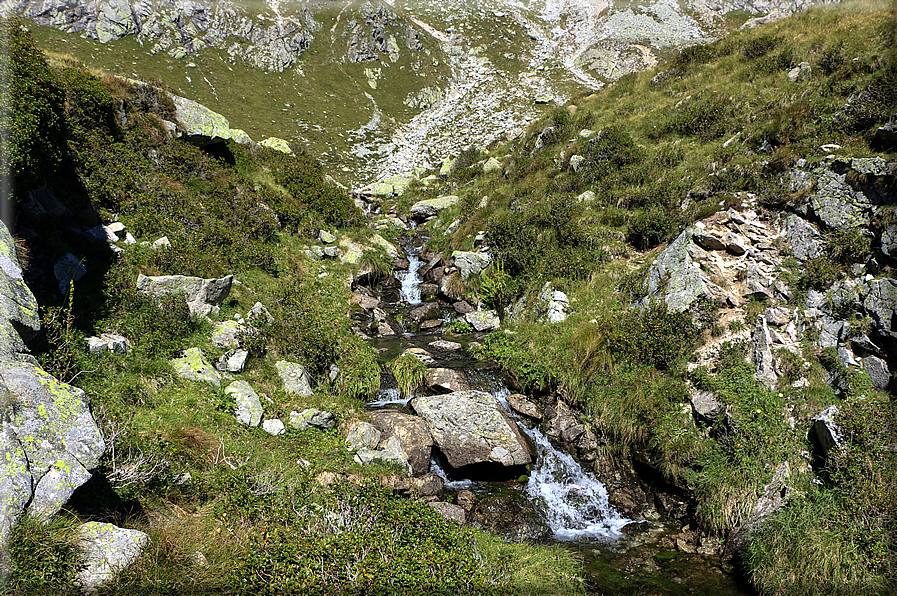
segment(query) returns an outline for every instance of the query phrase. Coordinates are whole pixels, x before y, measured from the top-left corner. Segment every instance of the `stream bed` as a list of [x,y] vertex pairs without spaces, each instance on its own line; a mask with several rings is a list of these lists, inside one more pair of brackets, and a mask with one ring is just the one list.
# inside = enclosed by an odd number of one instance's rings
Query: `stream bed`
[[[454,335],[448,332],[449,321],[455,316],[450,304],[441,304],[442,326],[423,332],[406,332],[401,322],[410,309],[422,303],[420,287],[423,280],[416,270],[423,264],[417,255],[420,240],[407,246],[409,266],[407,270],[397,271],[390,291],[381,293],[381,307],[404,333],[374,338],[370,341],[385,365],[409,348],[425,349],[434,360],[429,366],[463,371],[471,389],[488,392],[495,396],[529,439],[536,453],[535,461],[520,478],[498,482],[452,477],[444,459],[436,452],[429,470],[445,479],[445,493],[451,495],[463,490],[472,492],[476,497],[477,506],[468,517],[469,524],[491,530],[508,540],[558,544],[580,556],[589,594],[656,594],[660,595],[711,594],[754,595],[749,585],[723,572],[717,556],[691,553],[677,545],[675,536],[685,529],[676,520],[632,519],[610,506],[604,485],[559,444],[555,444],[537,424],[516,414],[506,401],[510,391],[493,364],[475,359],[466,351],[470,342],[482,342],[484,334]],[[391,376],[385,372],[380,390],[368,407],[372,409],[391,408],[407,411],[409,401],[414,397],[431,393],[424,386],[411,396],[402,396]],[[432,348],[428,344],[441,338],[462,344],[462,350],[447,352]]]

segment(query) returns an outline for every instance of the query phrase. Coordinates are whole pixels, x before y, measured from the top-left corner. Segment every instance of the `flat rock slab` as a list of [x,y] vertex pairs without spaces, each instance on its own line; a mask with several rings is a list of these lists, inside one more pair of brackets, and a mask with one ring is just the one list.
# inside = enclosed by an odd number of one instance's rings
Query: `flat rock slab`
[[507,467],[527,465],[533,461],[533,454],[527,441],[515,422],[510,419],[497,399],[489,393],[471,390],[456,392],[444,395],[420,397],[411,401],[411,406],[418,415],[424,419],[434,440],[454,469],[481,463],[495,463]]
[[170,361],[176,372],[181,377],[189,380],[209,382],[217,386],[221,386],[221,376],[205,359],[202,351],[198,346],[185,351],[183,356]]
[[518,413],[535,420],[542,420],[544,416],[543,410],[537,405],[521,394],[511,394],[506,399],[511,408]]
[[470,312],[464,315],[464,320],[473,327],[477,332],[490,331],[500,328],[500,320],[497,314],[494,310],[480,311]]
[[289,393],[304,396],[311,396],[313,393],[310,383],[309,376],[305,368],[300,364],[287,361],[279,361],[275,363],[275,367],[284,385],[284,389]]
[[446,351],[459,351],[462,347],[461,343],[442,340],[436,340],[428,344],[429,346],[439,350]]
[[445,368],[432,368],[427,371],[426,379],[426,383],[429,388],[438,392],[449,393],[467,390],[471,388],[466,376],[462,371]]
[[351,450],[357,450],[363,448],[372,449],[376,449],[380,442],[381,438],[381,432],[371,424],[367,422],[356,421],[350,427],[346,440],[347,447]]
[[83,593],[90,594],[96,593],[99,587],[111,579],[116,573],[125,569],[135,561],[149,540],[149,536],[145,533],[135,529],[124,529],[108,523],[88,522],[78,527],[78,549],[82,567],[76,575],[75,582],[80,585]]
[[431,502],[427,504],[438,512],[446,521],[452,521],[464,525],[466,518],[466,512],[462,507],[450,503],[442,502]]
[[437,215],[439,212],[460,202],[460,197],[453,195],[449,195],[436,198],[423,200],[412,205],[410,212],[413,217],[418,218],[427,218]]

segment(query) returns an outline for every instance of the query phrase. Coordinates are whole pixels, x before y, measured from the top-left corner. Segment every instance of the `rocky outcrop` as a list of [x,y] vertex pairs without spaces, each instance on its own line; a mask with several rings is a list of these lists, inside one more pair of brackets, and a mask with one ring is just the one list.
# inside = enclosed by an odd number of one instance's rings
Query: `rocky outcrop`
[[452,257],[454,261],[454,265],[460,270],[462,280],[466,280],[472,275],[477,275],[490,265],[492,260],[490,254],[484,251],[480,252],[453,251]]
[[229,294],[233,280],[232,275],[217,279],[208,279],[178,275],[168,276],[146,276],[138,275],[137,290],[157,300],[166,294],[183,293],[191,313],[195,316],[205,316],[218,313],[220,305]]
[[303,430],[314,427],[314,428],[327,429],[334,428],[336,424],[336,419],[332,413],[312,408],[307,408],[300,412],[292,411],[290,413],[288,424],[292,427],[298,430]]
[[209,46],[225,51],[232,60],[240,59],[259,68],[280,72],[294,64],[309,45],[313,33],[319,26],[305,6],[288,15],[285,6],[275,11],[273,19],[252,16],[241,4],[226,0],[218,2],[187,0],[169,2],[158,0],[88,0],[81,2],[66,0],[20,0],[15,7],[19,14],[39,24],[51,26],[105,43],[130,35],[136,35],[141,44],[149,48],[150,53],[164,52],[174,58],[182,58]]
[[228,120],[222,115],[194,101],[175,95],[171,95],[176,108],[176,116],[182,127],[181,137],[185,140],[200,147],[222,142],[231,139],[239,143],[251,144],[252,142],[243,130],[230,128]]
[[456,469],[478,464],[491,463],[506,467],[516,467],[531,463],[533,458],[532,449],[515,423],[510,419],[497,399],[490,394],[480,391],[463,391],[445,395],[414,398],[410,405],[419,416],[424,419],[435,442],[451,466]]
[[460,201],[460,197],[453,195],[449,195],[431,199],[421,200],[413,205],[410,209],[411,216],[418,219],[425,219],[436,216],[439,212],[456,204]]
[[550,282],[546,282],[539,295],[543,316],[543,320],[549,323],[556,323],[564,321],[567,316],[567,311],[569,307],[569,299],[565,293],[554,289]]
[[0,431],[0,529],[0,546],[4,545],[12,527],[23,511],[46,521],[62,507],[77,488],[89,479],[105,449],[104,440],[90,412],[88,397],[82,390],[59,381],[40,368],[35,360],[27,355],[21,333],[34,334],[40,327],[36,301],[24,281],[16,256],[13,239],[4,225],[0,225],[0,388],[2,420]]

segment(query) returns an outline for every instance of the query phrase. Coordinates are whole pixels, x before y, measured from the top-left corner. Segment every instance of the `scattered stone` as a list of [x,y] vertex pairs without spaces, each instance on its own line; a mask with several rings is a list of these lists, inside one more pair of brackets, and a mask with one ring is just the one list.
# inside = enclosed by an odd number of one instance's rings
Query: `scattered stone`
[[424,219],[435,216],[441,211],[450,207],[460,202],[460,197],[453,195],[449,195],[431,199],[423,200],[416,203],[411,207],[410,212],[412,216],[417,219]]
[[436,501],[427,503],[434,509],[447,521],[456,522],[460,525],[464,524],[466,520],[466,514],[464,509],[460,506],[448,503]]
[[380,305],[380,300],[372,297],[361,294],[354,294],[351,300],[351,302],[360,306],[364,310],[372,310]]
[[825,409],[814,417],[812,425],[808,433],[808,437],[814,448],[814,453],[824,462],[827,458],[830,451],[835,448],[840,448],[843,440],[840,428],[835,420],[839,411],[838,407],[833,405]]
[[772,343],[765,317],[762,315],[758,315],[756,328],[752,337],[751,350],[751,360],[756,368],[755,377],[763,383],[769,390],[774,391],[777,387],[778,380],[775,370],[775,363],[771,348]]
[[337,237],[333,234],[325,230],[319,230],[318,238],[322,243],[329,244],[335,243],[337,241]]
[[596,194],[591,190],[587,190],[576,197],[577,202],[588,202],[592,201],[596,198]]
[[222,372],[235,373],[239,373],[243,372],[249,353],[246,349],[240,349],[238,350],[229,350],[220,358],[216,364],[216,368]]
[[539,297],[545,312],[544,319],[550,323],[556,323],[564,321],[567,316],[566,312],[569,306],[569,300],[566,294],[558,290],[554,290],[550,282],[546,282],[541,291]]
[[154,251],[155,250],[166,248],[170,248],[172,246],[170,241],[167,236],[163,236],[152,242],[151,247]]
[[275,322],[273,316],[267,308],[260,302],[256,302],[249,311],[246,317],[250,322],[257,323],[261,322],[267,325],[271,325]]
[[336,424],[335,417],[329,412],[311,408],[307,408],[301,412],[291,411],[289,418],[289,425],[299,430],[304,430],[313,427],[324,429],[334,428]]
[[425,350],[421,348],[408,348],[402,354],[411,354],[418,358],[422,362],[429,367],[437,363],[430,353]]
[[698,390],[691,399],[692,407],[696,416],[701,420],[709,424],[713,424],[725,411],[725,406],[717,400],[714,394],[708,391],[702,390]]
[[793,313],[785,307],[777,307],[775,308],[766,308],[764,315],[768,323],[779,326],[787,325],[793,318]]
[[542,420],[544,416],[544,413],[541,408],[521,394],[510,394],[506,399],[511,408],[518,413],[535,420]]
[[170,361],[176,372],[180,377],[190,380],[197,381],[202,381],[214,384],[216,386],[220,386],[221,382],[221,376],[205,359],[202,351],[198,346],[185,351],[182,357],[174,359]]
[[483,252],[474,252],[454,251],[452,257],[461,274],[461,278],[464,280],[468,279],[471,275],[479,275],[492,261],[490,254]]
[[236,404],[235,415],[236,420],[241,423],[252,427],[260,425],[263,408],[258,395],[252,387],[246,382],[241,380],[237,380],[228,385],[225,389],[226,393],[233,396]]
[[313,393],[310,382],[309,376],[305,368],[301,364],[281,360],[275,363],[275,367],[284,385],[284,389],[288,393],[303,396],[311,396]]
[[211,339],[217,347],[235,349],[240,347],[240,337],[244,334],[253,331],[250,327],[244,325],[242,320],[234,320],[232,319],[214,323]]
[[569,162],[570,166],[575,173],[578,173],[582,169],[583,165],[586,161],[584,157],[575,154],[570,157]]
[[424,420],[419,417],[390,410],[378,410],[370,413],[371,424],[381,432],[383,439],[394,437],[399,441],[411,467],[412,473],[416,475],[428,473],[434,441]]
[[420,325],[420,331],[426,331],[438,328],[444,323],[441,319],[432,319],[422,322]]
[[457,496],[457,504],[468,513],[475,507],[477,500],[475,493],[469,490],[460,490]]
[[887,390],[891,381],[891,374],[887,362],[880,358],[875,356],[868,356],[862,359],[863,369],[870,377],[873,387],[880,390]]
[[372,449],[376,449],[381,439],[381,432],[370,423],[357,421],[351,424],[346,440],[347,446],[350,450],[357,450],[363,448]]
[[437,475],[432,473],[428,473],[418,478],[413,478],[411,482],[413,488],[419,496],[424,497],[438,495],[443,491],[444,485],[443,479]]
[[212,313],[217,314],[221,303],[228,297],[233,281],[233,274],[219,279],[208,279],[176,275],[151,277],[139,275],[137,282],[137,290],[157,300],[165,295],[183,292],[191,313],[195,316],[206,316]]
[[495,157],[491,157],[483,164],[483,173],[489,173],[495,171],[500,171],[502,168],[501,163]]
[[124,354],[128,352],[129,348],[129,342],[124,336],[108,333],[104,333],[97,337],[90,337],[86,338],[90,354],[101,354],[106,351],[116,354]]
[[284,424],[281,420],[277,419],[269,419],[262,422],[262,427],[264,431],[270,434],[275,436],[279,435],[284,434],[286,429]]
[[77,547],[81,565],[74,579],[84,594],[95,594],[100,586],[112,579],[114,575],[130,566],[137,558],[149,540],[149,535],[138,530],[120,528],[112,524],[93,521],[78,526],[78,540]]
[[453,304],[453,309],[459,314],[463,315],[472,312],[476,310],[475,308],[465,301],[458,301]]
[[812,68],[808,62],[801,62],[799,65],[789,71],[788,76],[789,81],[793,82],[810,80],[812,72]]

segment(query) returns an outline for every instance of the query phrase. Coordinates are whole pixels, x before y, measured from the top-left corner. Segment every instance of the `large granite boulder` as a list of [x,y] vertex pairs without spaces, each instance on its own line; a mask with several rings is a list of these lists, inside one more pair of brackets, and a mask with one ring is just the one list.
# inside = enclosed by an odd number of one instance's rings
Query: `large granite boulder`
[[139,275],[137,282],[137,287],[139,291],[156,299],[168,294],[183,292],[191,313],[195,316],[205,316],[211,313],[217,313],[221,304],[228,296],[233,282],[233,275],[218,279],[208,279],[178,275],[170,276],[149,276]]
[[176,116],[183,129],[182,138],[187,141],[198,146],[204,146],[222,142],[231,139],[239,143],[252,143],[250,139],[243,130],[230,128],[228,120],[222,115],[194,101],[175,95],[171,95],[176,108]]
[[14,242],[6,227],[0,224],[0,408],[4,421],[0,434],[0,493],[3,497],[0,507],[0,550],[4,544],[14,523],[25,510],[41,519],[48,519],[66,503],[74,490],[89,479],[105,449],[104,440],[90,412],[87,395],[80,389],[59,381],[41,369],[34,359],[24,354],[26,348],[20,332],[33,333],[39,329],[38,309],[34,297],[23,280],[21,269],[16,258]]
[[495,397],[486,392],[471,390],[436,396],[419,397],[411,401],[411,407],[426,423],[434,440],[452,467],[457,469],[478,464],[496,464],[506,467],[522,466],[533,462],[533,451],[523,434]]
[[382,441],[394,437],[399,441],[411,467],[412,475],[426,474],[429,470],[431,454],[434,443],[433,438],[425,421],[418,417],[390,410],[378,410],[370,413],[371,424],[381,433]]

